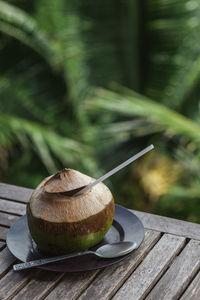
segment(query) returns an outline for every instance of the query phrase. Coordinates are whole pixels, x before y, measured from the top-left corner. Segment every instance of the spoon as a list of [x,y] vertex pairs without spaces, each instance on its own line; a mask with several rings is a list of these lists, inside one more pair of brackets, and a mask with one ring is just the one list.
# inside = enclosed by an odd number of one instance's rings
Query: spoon
[[66,255],[48,258],[41,259],[27,262],[13,265],[13,269],[14,271],[18,271],[31,268],[36,267],[43,265],[49,264],[49,263],[61,261],[66,259],[80,256],[89,254],[93,254],[99,257],[104,258],[114,258],[122,256],[127,254],[137,248],[137,244],[129,241],[126,241],[122,242],[114,243],[110,244],[106,244],[100,247],[95,251],[90,251],[90,250],[82,252],[74,253]]

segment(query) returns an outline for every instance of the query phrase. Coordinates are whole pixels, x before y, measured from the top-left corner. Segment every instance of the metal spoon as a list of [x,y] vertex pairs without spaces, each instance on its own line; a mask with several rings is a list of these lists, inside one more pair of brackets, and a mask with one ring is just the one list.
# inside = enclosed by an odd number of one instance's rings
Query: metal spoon
[[69,254],[70,255],[66,255],[54,257],[41,259],[13,265],[13,269],[14,271],[18,271],[35,267],[48,264],[54,262],[61,261],[66,259],[80,256],[88,254],[93,254],[99,257],[104,258],[114,258],[122,256],[127,254],[137,248],[137,244],[132,242],[126,241],[122,242],[120,242],[111,244],[107,244],[100,247],[95,251],[90,251],[90,250],[82,252]]

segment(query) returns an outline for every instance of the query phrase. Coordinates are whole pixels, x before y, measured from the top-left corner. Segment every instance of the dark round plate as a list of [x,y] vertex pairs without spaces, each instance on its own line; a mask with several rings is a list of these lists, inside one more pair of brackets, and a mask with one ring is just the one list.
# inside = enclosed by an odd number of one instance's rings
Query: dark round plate
[[[101,242],[97,245],[91,248],[91,250],[96,250],[100,246],[109,243],[113,243],[123,241],[131,241],[137,243],[137,248],[140,246],[144,238],[144,229],[143,225],[136,215],[135,215],[127,209],[121,206],[117,205],[115,207],[115,215],[113,223],[111,227]],[[27,216],[22,216],[13,224],[8,232],[6,241],[8,247],[10,251],[15,257],[24,262],[37,259],[44,257],[39,251],[33,241],[30,234],[27,223]],[[120,257],[109,259],[105,259],[99,258],[93,255],[87,255],[80,257],[73,258],[60,262],[53,263],[45,266],[39,267],[42,269],[61,272],[77,272],[97,269],[105,267],[121,261],[131,254],[127,254],[127,255]]]

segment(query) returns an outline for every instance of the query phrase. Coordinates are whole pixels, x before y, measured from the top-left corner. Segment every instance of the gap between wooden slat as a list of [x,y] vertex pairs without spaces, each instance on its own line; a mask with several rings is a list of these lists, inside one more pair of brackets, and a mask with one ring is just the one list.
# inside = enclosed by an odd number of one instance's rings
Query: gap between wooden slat
[[89,286],[93,284],[93,282],[97,279],[98,280],[99,275],[107,268],[104,268],[100,270],[97,270],[97,272],[93,279],[92,278],[91,282],[87,282],[89,283],[84,287],[84,290],[83,288],[81,292],[80,290],[80,293],[78,293],[77,298],[77,299],[80,298],[81,295],[87,290]]
[[[190,287],[195,279],[199,273],[200,269],[200,266],[199,269],[198,268],[195,274],[194,272],[194,277],[192,277],[191,281],[188,282],[188,284],[186,284],[185,288],[183,290],[180,294],[179,299],[182,300],[182,298],[181,298],[187,290],[188,289],[190,289]],[[198,294],[198,298],[195,299],[199,300],[200,299]],[[192,300],[195,300],[193,296]]]
[[1,196],[0,199],[12,202],[14,203],[27,205],[27,204],[29,200],[29,199],[28,197],[27,201],[22,201],[8,198],[4,197]]
[[10,227],[10,226],[2,224],[0,224],[0,230],[2,228],[9,229]]
[[0,251],[1,251],[6,247],[6,243],[2,241],[0,241]]
[[[22,294],[23,296],[24,291],[28,290],[25,288],[33,283],[31,282],[37,279],[38,276],[39,278],[41,273],[44,278],[48,275],[48,271],[45,271],[37,269],[31,269],[33,270],[29,270],[25,271],[29,274],[25,275],[23,282],[21,284],[20,278],[17,282],[16,280],[16,288],[12,288],[12,290],[11,291],[7,291],[7,295],[4,299],[6,300],[15,299],[19,297],[20,300],[22,296],[21,297],[20,295],[22,290]],[[63,274],[61,272],[59,277],[58,273],[53,272],[53,275],[51,271],[50,277],[51,276],[53,276],[57,274],[59,279],[55,279],[50,286],[50,288],[48,289],[52,290],[60,279],[65,275]],[[43,292],[40,289],[38,297],[35,299],[39,300],[40,299],[44,299],[46,296],[45,292]],[[2,282],[7,275],[8,277],[8,272],[2,279]],[[14,271],[10,270],[12,276],[13,273],[14,275]],[[36,286],[34,290],[38,290]],[[40,294],[42,293],[42,295],[40,298]],[[31,295],[30,297],[27,299],[31,299]],[[46,286],[46,281],[45,284]]]
[[53,289],[57,283],[57,282],[61,280],[64,275],[63,273],[56,272],[52,272],[41,270],[33,276],[29,282],[16,294],[12,297],[12,299],[25,300],[29,299],[29,300],[33,299],[35,300],[44,299],[46,293],[49,289]]
[[0,210],[0,213],[6,213],[13,216],[18,217],[24,216],[22,215],[24,214],[20,214],[9,212],[3,211],[5,210]]
[[[54,286],[45,293],[45,295],[42,295],[44,296],[38,298],[37,300],[41,300],[46,299],[48,300],[48,297],[59,284],[66,276],[69,276],[69,272],[67,275],[65,273],[63,276],[58,282],[56,282],[55,286]],[[100,272],[102,272],[102,270],[96,270],[92,271],[97,273],[95,274],[93,279],[92,280],[87,282],[84,287],[83,290],[84,290],[93,282]],[[77,274],[78,277],[80,275],[77,273],[73,273],[72,277],[73,276]]]
[[189,299],[189,297],[194,300],[199,300],[200,298],[200,273],[199,271],[196,275],[180,296],[180,300],[185,300]]
[[[190,279],[192,280],[188,282],[188,283],[183,290],[179,297],[180,297],[180,300],[186,300],[186,298],[185,297],[181,297],[187,292],[185,291],[190,290],[190,286],[193,285],[195,280],[198,276],[199,274],[200,276],[200,265],[199,268],[197,270],[194,274],[193,278]],[[199,291],[198,296],[197,294],[195,299],[193,296],[193,300],[196,300],[194,299],[199,300],[200,298],[200,288],[199,290],[198,293]],[[192,294],[190,293],[189,293],[190,295]]]
[[35,273],[39,271],[37,270],[28,270],[17,272],[15,272],[11,269],[1,278],[0,283],[0,288],[1,294],[0,299],[9,300],[7,299],[12,299],[12,297],[18,293],[25,285],[27,285]]
[[46,298],[53,290],[59,283],[65,275],[65,273],[61,274],[64,276],[60,276],[60,278],[55,281],[54,285],[50,286],[48,290],[45,292],[43,294],[40,298],[39,296],[37,300],[42,300]]
[[0,196],[2,200],[6,200],[14,203],[26,204],[25,205],[27,204],[29,199],[26,201],[22,201],[13,199],[6,197]]
[[6,246],[0,253],[0,279],[10,270],[12,266],[17,260],[10,252]]

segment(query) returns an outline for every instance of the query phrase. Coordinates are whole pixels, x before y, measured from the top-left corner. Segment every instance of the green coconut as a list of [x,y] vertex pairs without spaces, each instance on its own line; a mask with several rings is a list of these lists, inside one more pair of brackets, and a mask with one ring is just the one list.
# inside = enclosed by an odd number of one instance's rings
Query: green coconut
[[40,250],[45,253],[58,255],[66,253],[82,251],[91,247],[98,243],[104,236],[109,229],[112,223],[114,215],[114,200],[111,192],[105,184],[99,183],[87,192],[75,197],[74,194],[96,179],[92,178],[75,170],[69,169],[65,169],[45,179],[34,191],[27,206],[27,216],[29,229],[32,237]]

